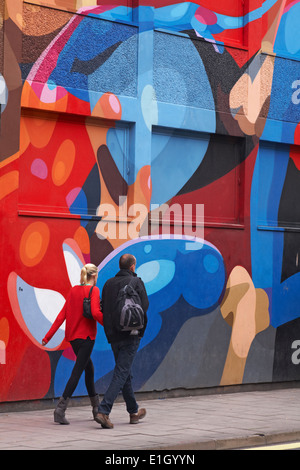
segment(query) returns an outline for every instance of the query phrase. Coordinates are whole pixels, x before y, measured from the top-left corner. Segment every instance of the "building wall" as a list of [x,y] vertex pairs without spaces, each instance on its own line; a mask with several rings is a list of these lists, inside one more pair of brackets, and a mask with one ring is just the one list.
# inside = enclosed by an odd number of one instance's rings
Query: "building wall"
[[[292,0],[246,0],[180,2],[176,0],[108,0],[0,0],[1,29],[0,54],[0,94],[1,116],[0,151],[0,402],[57,397],[62,393],[75,358],[61,328],[44,349],[40,342],[62,307],[70,287],[78,283],[81,266],[89,261],[99,266],[99,288],[117,272],[120,254],[130,252],[137,257],[137,273],[144,280],[150,301],[148,326],[134,365],[134,389],[141,391],[202,388],[247,383],[270,383],[298,380],[300,367],[299,272],[300,66],[299,3]],[[115,361],[100,324],[93,356],[97,392],[104,393]],[[86,395],[83,377],[74,394]]]

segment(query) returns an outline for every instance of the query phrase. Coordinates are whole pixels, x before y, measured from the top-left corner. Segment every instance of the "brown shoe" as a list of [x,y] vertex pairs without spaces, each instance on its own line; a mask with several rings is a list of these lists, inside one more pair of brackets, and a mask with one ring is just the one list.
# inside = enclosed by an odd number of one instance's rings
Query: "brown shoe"
[[146,415],[146,410],[145,408],[141,408],[138,412],[139,413],[134,414],[130,414],[130,424],[138,424],[139,422],[139,420],[143,419]]
[[110,415],[101,414],[103,413],[98,413],[95,417],[95,421],[100,424],[104,428],[112,429],[114,426],[112,422],[110,421],[109,416]]

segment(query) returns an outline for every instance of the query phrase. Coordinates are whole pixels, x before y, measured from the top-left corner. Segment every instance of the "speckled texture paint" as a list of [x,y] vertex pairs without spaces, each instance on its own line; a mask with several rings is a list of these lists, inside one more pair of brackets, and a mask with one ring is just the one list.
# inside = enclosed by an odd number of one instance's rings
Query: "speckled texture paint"
[[214,103],[209,82],[204,65],[196,49],[188,38],[168,34],[155,31],[154,39],[153,82],[157,100],[178,105],[197,107],[201,108],[214,110]]

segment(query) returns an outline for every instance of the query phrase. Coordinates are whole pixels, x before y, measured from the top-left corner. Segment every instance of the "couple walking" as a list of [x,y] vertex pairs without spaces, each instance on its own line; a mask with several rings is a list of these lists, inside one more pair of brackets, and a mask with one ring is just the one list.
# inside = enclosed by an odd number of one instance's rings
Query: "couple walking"
[[[90,264],[85,265],[81,271],[80,285],[74,287],[70,290],[63,308],[42,341],[43,347],[47,344],[65,320],[65,338],[71,345],[76,357],[76,361],[70,377],[54,412],[54,421],[61,424],[69,424],[65,416],[69,400],[74,392],[81,376],[85,371],[85,382],[88,394],[91,402],[94,419],[105,428],[114,428],[109,416],[116,398],[121,390],[130,418],[130,424],[136,424],[146,415],[146,409],[139,409],[134,394],[131,381],[131,367],[139,346],[140,340],[144,333],[147,323],[148,298],[143,281],[135,274],[136,260],[132,254],[123,254],[119,261],[120,271],[105,283],[102,292],[102,310],[100,306],[100,291],[96,285],[98,274],[97,266]],[[94,368],[91,356],[97,333],[97,322],[104,326],[105,333],[108,341],[111,345],[115,360],[115,366],[111,382],[100,403],[99,398],[95,390],[94,377]],[[114,316],[116,312],[116,300],[120,290],[134,281],[134,289],[138,293],[145,319],[143,328],[139,330],[127,331],[120,331],[115,327]],[[90,288],[93,287],[91,295],[91,312],[94,320],[84,318],[83,313],[83,299],[89,296]]]

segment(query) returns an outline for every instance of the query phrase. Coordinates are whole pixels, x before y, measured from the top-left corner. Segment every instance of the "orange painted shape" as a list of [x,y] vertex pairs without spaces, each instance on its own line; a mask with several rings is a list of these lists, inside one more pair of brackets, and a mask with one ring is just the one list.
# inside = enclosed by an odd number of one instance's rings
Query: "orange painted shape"
[[93,116],[103,117],[109,119],[117,120],[121,119],[122,111],[121,104],[118,98],[114,94],[110,93],[104,93],[101,97],[95,106],[92,112]]
[[53,163],[52,172],[52,177],[53,181],[56,186],[61,186],[66,182],[70,175],[75,161],[76,149],[73,141],[68,139],[63,142],[60,146],[58,150]]
[[0,341],[1,341],[7,346],[9,338],[9,323],[7,318],[6,317],[2,317],[0,321]]
[[36,222],[29,225],[25,230],[22,236],[20,244],[20,257],[22,261],[25,266],[32,267],[38,264],[43,258],[47,250],[49,244],[50,238],[50,232],[48,227],[46,223],[40,222]]
[[[55,100],[54,102],[46,103],[42,102],[33,89],[29,82],[25,81],[22,89],[21,106],[27,108],[25,107],[36,109],[59,112],[66,112],[68,107],[68,99],[69,95],[67,94],[60,98]],[[43,84],[42,83],[38,88],[41,93]]]
[[26,138],[30,140],[31,144],[36,148],[41,149],[47,146],[50,141],[56,126],[56,120],[49,119],[49,120],[40,119],[40,118],[23,117],[24,122],[26,126],[27,133]]
[[74,235],[74,239],[83,253],[85,254],[89,254],[90,252],[90,242],[89,237],[86,230],[81,226],[76,230],[76,231]]
[[11,171],[0,178],[0,200],[2,199],[14,191],[19,187],[19,172],[17,171]]

